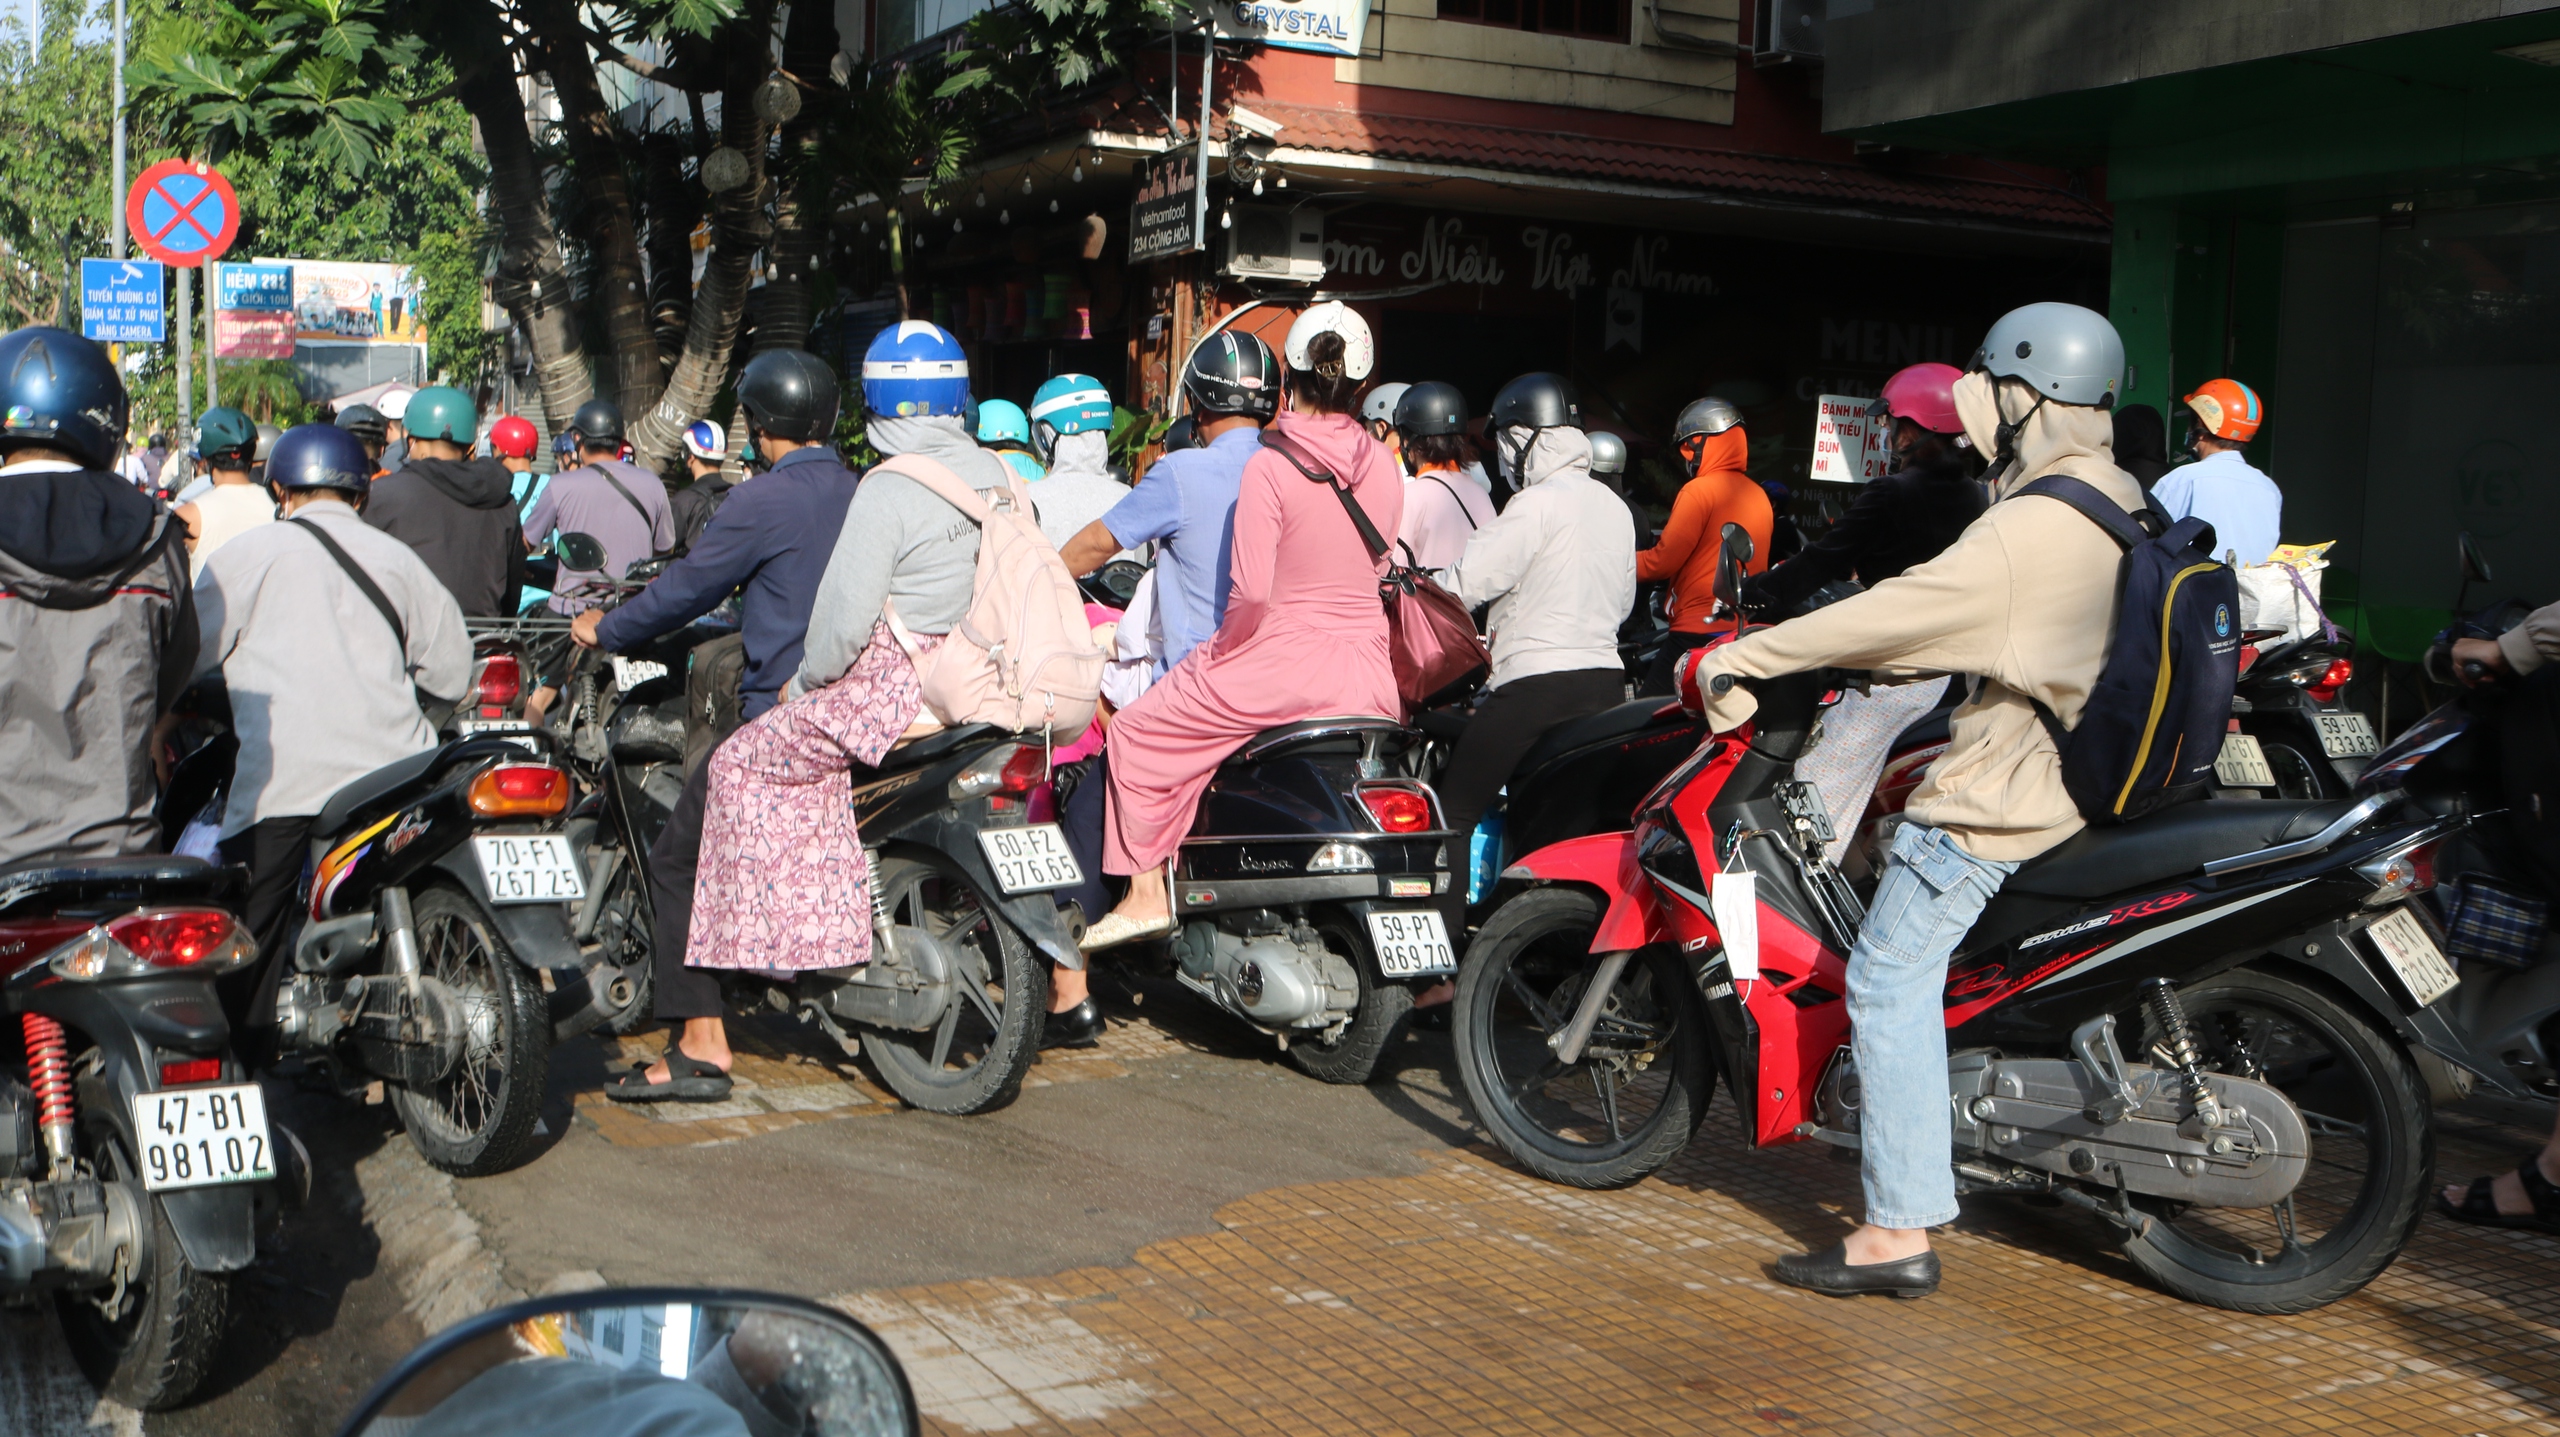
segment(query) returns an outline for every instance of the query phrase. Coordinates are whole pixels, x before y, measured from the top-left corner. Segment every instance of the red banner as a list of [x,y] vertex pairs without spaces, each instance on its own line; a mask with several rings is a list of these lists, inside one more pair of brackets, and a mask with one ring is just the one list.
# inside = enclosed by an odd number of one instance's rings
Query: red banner
[[285,311],[222,310],[215,313],[214,349],[217,356],[225,358],[289,359],[293,357],[295,340],[294,315]]

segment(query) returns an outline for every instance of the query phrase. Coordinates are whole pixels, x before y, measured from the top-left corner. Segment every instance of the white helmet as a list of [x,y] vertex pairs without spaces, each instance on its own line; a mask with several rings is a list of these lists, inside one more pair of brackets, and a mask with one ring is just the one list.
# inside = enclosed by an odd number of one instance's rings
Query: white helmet
[[1369,324],[1355,311],[1341,301],[1325,301],[1312,305],[1300,313],[1291,326],[1284,347],[1284,360],[1292,370],[1307,371],[1314,367],[1307,348],[1317,334],[1332,332],[1341,336],[1345,349],[1344,376],[1354,381],[1366,380],[1374,369],[1375,347]]
[[1397,404],[1412,387],[1409,383],[1395,382],[1380,385],[1373,389],[1361,403],[1360,416],[1363,421],[1393,424]]
[[393,387],[385,391],[373,406],[385,419],[395,422],[404,421],[406,410],[416,391],[403,387]]

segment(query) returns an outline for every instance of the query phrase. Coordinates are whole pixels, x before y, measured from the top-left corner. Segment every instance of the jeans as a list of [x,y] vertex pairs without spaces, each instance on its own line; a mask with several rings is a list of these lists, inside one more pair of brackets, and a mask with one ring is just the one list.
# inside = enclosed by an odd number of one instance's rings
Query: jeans
[[1948,1095],[1943,996],[1948,959],[2016,864],[1973,858],[1942,830],[1910,822],[1897,833],[1847,971],[1847,1000],[1861,1100],[1861,1163],[1867,1223],[1883,1228],[1914,1229],[1943,1225],[1958,1216],[1952,1169],[1952,1125]]

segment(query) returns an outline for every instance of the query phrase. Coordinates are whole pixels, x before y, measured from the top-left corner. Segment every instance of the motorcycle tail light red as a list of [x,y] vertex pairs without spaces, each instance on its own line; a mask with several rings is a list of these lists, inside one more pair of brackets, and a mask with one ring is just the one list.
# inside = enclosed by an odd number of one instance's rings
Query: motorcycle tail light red
[[567,773],[549,766],[508,764],[495,767],[474,778],[468,790],[468,804],[475,813],[488,817],[556,815],[566,809],[571,792]]
[[[523,690],[521,663],[515,655],[502,653],[486,656],[480,660],[475,678],[477,702],[485,707],[502,709],[516,702]],[[501,716],[484,713],[484,717]]]
[[2313,697],[2324,702],[2332,699],[2353,678],[2354,668],[2350,660],[2342,658],[2331,662],[2321,676],[2305,688]]
[[1012,794],[1028,794],[1048,778],[1048,757],[1042,748],[1023,744],[1004,764],[999,775],[998,792]]
[[129,915],[106,924],[108,935],[147,965],[163,969],[192,969],[225,959],[232,953],[237,925],[229,913],[219,910],[175,910]]
[[160,1086],[169,1087],[215,1082],[222,1077],[222,1061],[218,1058],[201,1058],[160,1063]]
[[1381,830],[1390,833],[1428,832],[1433,826],[1432,806],[1426,795],[1414,789],[1388,785],[1364,785],[1357,790],[1360,801]]

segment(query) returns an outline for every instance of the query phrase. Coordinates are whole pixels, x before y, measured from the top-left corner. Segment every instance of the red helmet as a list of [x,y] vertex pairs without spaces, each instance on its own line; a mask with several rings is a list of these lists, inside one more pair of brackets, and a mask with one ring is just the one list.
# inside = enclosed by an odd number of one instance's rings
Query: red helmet
[[1868,409],[1869,416],[1880,417],[1889,412],[1893,417],[1910,420],[1921,428],[1946,436],[1963,432],[1951,391],[1963,372],[1946,363],[1928,362],[1905,367],[1886,381],[1880,398]]
[[531,458],[538,446],[539,435],[535,425],[520,416],[508,415],[500,418],[493,425],[490,436],[491,448],[496,455],[508,458]]

